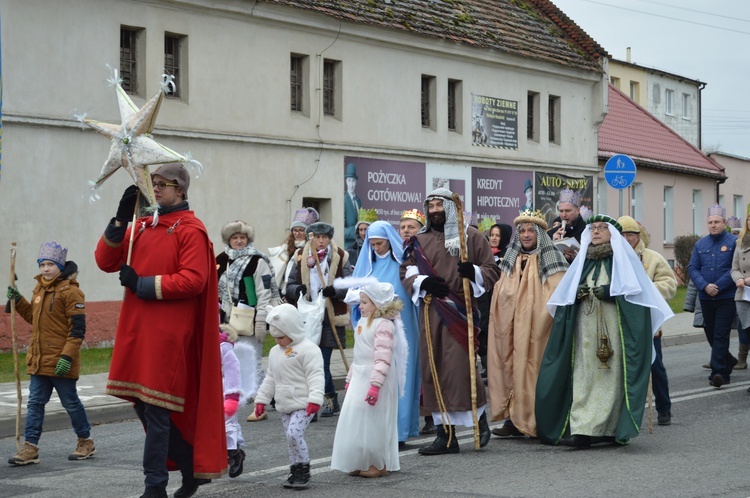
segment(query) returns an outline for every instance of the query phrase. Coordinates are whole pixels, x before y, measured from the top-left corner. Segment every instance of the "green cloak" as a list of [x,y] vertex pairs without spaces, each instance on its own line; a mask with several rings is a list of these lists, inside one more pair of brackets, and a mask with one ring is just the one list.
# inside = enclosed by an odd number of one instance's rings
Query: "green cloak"
[[[537,384],[535,409],[538,437],[544,444],[558,444],[560,440],[571,436],[569,429],[570,408],[572,403],[573,381],[575,326],[578,315],[578,300],[573,304],[557,308],[550,337],[543,356]],[[619,443],[625,444],[639,433],[645,404],[652,356],[652,338],[650,309],[627,302],[623,296],[615,296],[619,325],[619,337],[610,337],[612,341],[620,339],[625,360],[622,365],[625,396],[620,407],[620,414],[614,439]],[[582,273],[583,282],[597,261],[586,260]],[[604,260],[604,268],[610,276],[612,261],[611,257]]]

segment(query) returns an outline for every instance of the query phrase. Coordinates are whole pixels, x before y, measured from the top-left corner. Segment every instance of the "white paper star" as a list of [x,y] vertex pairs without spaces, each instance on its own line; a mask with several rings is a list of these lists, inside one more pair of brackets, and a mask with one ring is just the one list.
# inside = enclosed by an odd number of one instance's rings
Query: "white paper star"
[[157,115],[167,89],[174,84],[169,77],[165,77],[160,89],[140,110],[122,88],[115,71],[115,77],[110,81],[115,84],[121,117],[121,124],[111,124],[88,119],[81,117],[82,122],[109,138],[112,142],[108,157],[103,166],[97,179],[93,181],[88,200],[92,202],[100,198],[99,192],[104,182],[121,167],[126,170],[147,200],[154,211],[157,207],[150,175],[148,169],[149,165],[177,162],[185,163],[191,167],[197,166],[200,174],[202,166],[199,162],[189,159],[153,140],[150,135],[155,123]]

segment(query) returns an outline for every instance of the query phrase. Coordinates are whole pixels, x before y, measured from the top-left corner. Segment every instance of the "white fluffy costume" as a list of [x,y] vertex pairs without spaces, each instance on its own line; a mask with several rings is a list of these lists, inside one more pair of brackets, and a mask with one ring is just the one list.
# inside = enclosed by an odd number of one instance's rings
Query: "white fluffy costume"
[[[393,286],[387,282],[364,286],[359,293],[367,295],[377,308],[373,313],[360,319],[354,332],[355,342],[352,362],[347,377],[348,389],[336,429],[330,468],[346,472],[365,471],[372,466],[390,471],[400,470],[398,447],[398,405],[399,391],[403,394],[403,382],[405,375],[405,363],[408,348],[400,315],[403,304],[394,298]],[[371,386],[379,387],[378,399],[374,406],[366,401]]]

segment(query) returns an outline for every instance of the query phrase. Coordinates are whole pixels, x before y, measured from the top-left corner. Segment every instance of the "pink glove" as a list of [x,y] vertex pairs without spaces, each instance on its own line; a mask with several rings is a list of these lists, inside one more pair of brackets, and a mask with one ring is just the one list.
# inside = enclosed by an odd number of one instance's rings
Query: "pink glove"
[[265,411],[265,404],[263,403],[256,403],[254,412],[256,417],[257,418],[261,417]]
[[309,416],[316,414],[319,410],[321,405],[313,403],[308,403],[306,409],[306,415]]
[[381,389],[377,386],[371,385],[371,386],[368,391],[366,396],[365,401],[373,407],[376,403],[378,399],[379,393],[379,389]]
[[345,392],[348,392],[349,385],[348,381],[345,385]]
[[239,401],[234,399],[225,399],[224,404],[224,412],[227,417],[231,417],[236,414],[238,409]]

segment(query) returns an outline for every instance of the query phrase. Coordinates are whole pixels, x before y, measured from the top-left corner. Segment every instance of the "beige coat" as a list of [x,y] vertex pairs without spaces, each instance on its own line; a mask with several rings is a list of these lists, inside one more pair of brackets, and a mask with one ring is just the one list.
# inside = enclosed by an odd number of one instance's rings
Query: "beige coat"
[[[562,278],[565,272],[552,273],[543,285],[539,275],[538,254],[527,255],[519,254],[515,262],[515,267],[510,275],[504,272],[494,289],[491,307],[488,340],[488,385],[490,398],[491,420],[510,418],[518,430],[532,437],[536,437],[535,394],[539,369],[553,323],[553,317],[546,311],[546,304]],[[526,264],[522,272],[521,265],[525,260]]]
[[[735,282],[741,278],[750,278],[750,247],[743,248],[739,240],[734,251],[731,274],[733,282]],[[735,301],[743,301],[744,288],[737,288],[735,295]]]
[[657,252],[646,248],[642,239],[636,246],[635,251],[638,255],[650,280],[654,283],[657,289],[664,299],[668,301],[674,297],[677,287],[677,281],[673,271],[666,260]]

